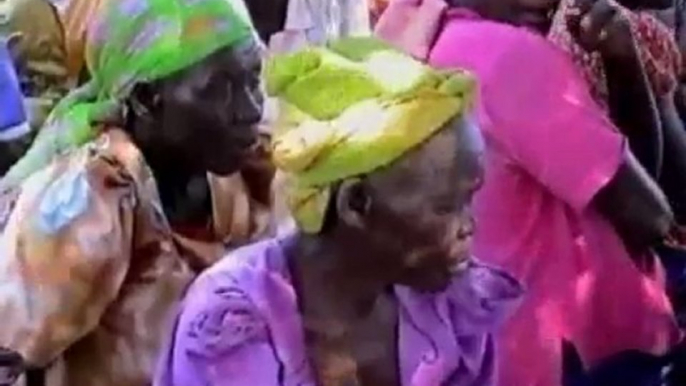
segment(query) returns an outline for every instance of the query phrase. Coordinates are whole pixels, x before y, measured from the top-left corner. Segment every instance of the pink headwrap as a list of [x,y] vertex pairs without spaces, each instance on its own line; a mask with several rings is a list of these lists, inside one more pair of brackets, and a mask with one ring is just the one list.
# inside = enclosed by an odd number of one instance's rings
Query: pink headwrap
[[392,0],[388,5],[385,11],[380,17],[375,28],[375,34],[398,48],[420,60],[426,60],[441,26],[443,16],[448,7],[444,0]]

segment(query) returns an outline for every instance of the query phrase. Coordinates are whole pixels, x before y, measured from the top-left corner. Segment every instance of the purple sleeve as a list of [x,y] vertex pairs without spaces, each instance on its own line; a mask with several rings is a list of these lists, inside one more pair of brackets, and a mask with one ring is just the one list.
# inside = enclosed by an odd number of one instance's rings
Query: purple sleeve
[[591,98],[588,88],[571,61],[561,52],[547,42],[534,36],[526,35],[511,44],[495,64],[483,82],[483,113],[490,118],[491,124],[487,126],[487,132],[504,150],[515,163],[543,185],[554,195],[578,210],[585,208],[600,189],[612,179],[624,158],[625,140],[612,124],[607,116]]
[[494,336],[518,306],[524,293],[522,285],[513,277],[504,271],[482,263],[474,257],[467,270],[454,280],[446,291],[453,331],[459,348],[461,364],[449,384],[453,386],[497,386],[497,374],[496,345]]
[[279,386],[279,366],[269,339],[266,325],[252,302],[243,291],[231,285],[220,284],[214,281],[212,277],[204,277],[193,286],[185,301],[174,330],[174,338],[159,369],[155,386]]

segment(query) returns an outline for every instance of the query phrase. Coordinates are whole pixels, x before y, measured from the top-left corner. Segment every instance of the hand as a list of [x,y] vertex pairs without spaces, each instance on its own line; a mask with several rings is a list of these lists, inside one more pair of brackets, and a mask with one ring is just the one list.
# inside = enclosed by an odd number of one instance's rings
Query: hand
[[618,4],[612,0],[575,0],[567,18],[567,24],[572,35],[583,48],[589,51],[599,51],[604,57],[615,59],[632,59],[636,57],[637,53],[633,36],[628,20]]

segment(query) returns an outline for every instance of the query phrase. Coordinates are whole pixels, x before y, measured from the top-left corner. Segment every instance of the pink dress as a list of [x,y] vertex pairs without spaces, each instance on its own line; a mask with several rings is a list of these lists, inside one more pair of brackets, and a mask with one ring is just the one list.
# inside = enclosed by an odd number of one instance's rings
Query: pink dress
[[475,212],[479,226],[475,241],[475,254],[487,262],[503,266],[527,286],[525,301],[505,330],[499,359],[502,371],[502,386],[559,386],[561,382],[561,343],[563,339],[573,342],[587,365],[593,365],[603,358],[623,350],[638,349],[658,354],[665,352],[679,337],[670,305],[665,295],[661,267],[648,274],[637,269],[612,226],[590,204],[592,199],[612,178],[620,166],[627,143],[593,101],[583,79],[567,56],[544,39],[525,30],[464,15],[460,10],[449,11],[447,20],[430,54],[430,63],[440,67],[462,67],[474,71],[481,80],[481,101],[478,113],[486,141],[486,184],[476,199]]

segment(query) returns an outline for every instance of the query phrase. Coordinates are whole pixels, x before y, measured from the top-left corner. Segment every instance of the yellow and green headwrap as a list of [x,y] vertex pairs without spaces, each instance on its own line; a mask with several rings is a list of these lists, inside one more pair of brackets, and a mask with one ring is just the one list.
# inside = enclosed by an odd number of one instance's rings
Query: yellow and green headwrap
[[136,83],[162,78],[196,63],[221,48],[233,45],[251,37],[255,33],[242,0],[114,0],[109,2],[91,26],[86,43],[86,61],[92,78],[90,82],[70,94],[58,103],[29,152],[8,173],[0,182],[0,188],[7,189],[19,184],[27,177],[47,164],[54,156],[91,140],[94,134],[93,124],[115,113]]
[[279,97],[281,106],[273,140],[273,155],[276,166],[286,174],[288,204],[299,228],[307,233],[316,233],[321,230],[330,197],[331,186],[338,181],[368,173],[389,164],[434,135],[448,122],[470,107],[476,88],[476,82],[470,74],[460,71],[447,72],[435,70],[373,38],[350,38],[332,42],[327,48],[309,48],[294,54],[274,57],[266,67],[267,90],[270,95]]

